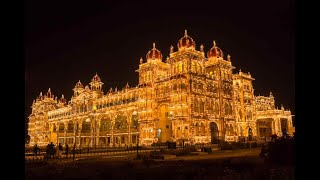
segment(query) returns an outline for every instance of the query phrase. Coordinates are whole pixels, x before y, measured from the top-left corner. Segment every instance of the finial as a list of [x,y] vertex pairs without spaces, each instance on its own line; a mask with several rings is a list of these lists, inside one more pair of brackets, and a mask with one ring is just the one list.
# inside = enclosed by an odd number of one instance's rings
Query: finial
[[204,47],[201,43],[200,47],[200,51],[203,52],[204,52]]
[[228,59],[226,60],[231,61],[231,57],[228,53],[227,58]]
[[63,93],[61,98],[64,99],[64,95]]
[[240,74],[241,70],[241,68],[239,71]]
[[273,95],[271,91],[270,92],[269,96],[272,97]]
[[214,39],[213,42],[213,47],[216,47],[216,43]]
[[125,88],[127,88],[125,89],[129,88],[129,85],[127,81]]
[[117,92],[117,86],[115,89],[115,92]]
[[49,87],[48,92],[51,92],[51,88],[50,89]]
[[109,91],[110,94],[113,90],[112,88],[112,86]]
[[96,76],[98,76],[97,73],[96,71]]
[[140,64],[144,63],[143,62],[142,56],[140,59]]
[[174,48],[171,44],[170,49],[170,53],[173,53],[173,50]]
[[153,49],[155,49],[155,43],[153,43]]
[[189,35],[187,35],[187,31],[186,29],[184,35],[187,36]]
[[40,96],[42,96],[42,92],[40,92]]

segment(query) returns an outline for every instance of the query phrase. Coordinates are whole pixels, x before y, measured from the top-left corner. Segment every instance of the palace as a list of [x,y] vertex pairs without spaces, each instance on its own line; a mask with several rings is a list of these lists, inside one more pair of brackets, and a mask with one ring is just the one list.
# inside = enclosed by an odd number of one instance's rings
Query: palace
[[275,99],[271,92],[269,96],[255,96],[252,81],[256,80],[248,73],[242,72],[234,73],[230,55],[225,58],[223,52],[213,40],[213,47],[205,54],[203,45],[200,45],[200,50],[196,50],[196,42],[185,32],[184,36],[178,41],[176,52],[171,45],[169,56],[163,62],[163,54],[154,46],[146,55],[146,61],[141,58],[138,71],[139,77],[139,84],[133,88],[128,85],[121,89],[111,89],[105,94],[102,89],[103,83],[97,73],[88,85],[84,86],[79,80],[73,89],[74,94],[69,102],[63,96],[59,99],[52,94],[50,87],[47,93],[39,95],[33,102],[31,115],[29,117],[28,132],[30,136],[30,144],[46,145],[51,142],[64,144],[75,144],[79,146],[116,146],[137,144],[148,145],[157,142],[183,142],[192,144],[199,143],[216,143],[220,140],[229,141],[237,141],[245,136],[249,140],[259,139],[259,137],[268,137],[273,134],[280,136],[284,133],[293,134],[294,130],[291,112],[283,107],[279,109],[275,107]]

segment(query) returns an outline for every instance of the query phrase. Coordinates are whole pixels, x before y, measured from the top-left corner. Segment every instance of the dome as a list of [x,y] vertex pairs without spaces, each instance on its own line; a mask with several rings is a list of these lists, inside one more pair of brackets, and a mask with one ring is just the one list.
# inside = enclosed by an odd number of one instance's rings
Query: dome
[[83,88],[83,86],[81,82],[80,81],[80,80],[76,83],[75,88]]
[[213,43],[213,47],[209,50],[207,54],[208,58],[210,58],[217,57],[215,58],[223,57],[223,53],[221,49],[220,48],[216,46],[216,42],[214,40]]
[[155,48],[155,43],[153,43],[153,49],[152,49],[148,52],[146,56],[147,60],[150,59],[160,59],[160,60],[162,59],[162,55],[160,51],[159,50]]
[[99,76],[98,76],[96,72],[96,75],[92,78],[92,82],[101,82],[101,80]]
[[177,45],[178,47],[178,49],[190,48],[193,49],[195,48],[195,43],[193,39],[189,36],[187,34],[187,30],[185,30],[185,34],[184,37],[182,37],[179,41]]

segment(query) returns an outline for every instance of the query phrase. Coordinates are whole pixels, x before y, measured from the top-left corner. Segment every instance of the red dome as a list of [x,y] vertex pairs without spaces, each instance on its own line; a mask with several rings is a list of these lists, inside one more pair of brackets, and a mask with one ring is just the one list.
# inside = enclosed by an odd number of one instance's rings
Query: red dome
[[153,43],[153,49],[152,49],[147,53],[146,58],[149,59],[160,59],[161,60],[162,59],[162,55],[160,51],[159,50],[155,48],[155,43]]
[[218,47],[216,45],[215,40],[213,43],[213,47],[209,50],[207,54],[208,58],[217,57],[217,58],[219,57],[223,57],[223,53],[221,49]]
[[194,49],[195,47],[195,43],[193,39],[189,36],[188,37],[187,32],[185,29],[185,36],[180,39],[177,45],[178,47],[178,49],[185,48],[190,48]]

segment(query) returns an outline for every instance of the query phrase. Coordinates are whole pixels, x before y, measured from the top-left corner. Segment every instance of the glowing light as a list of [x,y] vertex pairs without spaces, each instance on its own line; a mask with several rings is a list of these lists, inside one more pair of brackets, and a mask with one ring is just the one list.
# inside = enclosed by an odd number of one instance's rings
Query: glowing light
[[[247,136],[249,132],[257,137],[259,133],[259,119],[271,119],[273,124],[270,128],[270,132],[281,133],[281,118],[292,119],[291,110],[278,110],[275,106],[275,100],[271,92],[269,96],[254,96],[252,83],[254,79],[250,73],[241,72],[237,73],[232,73],[231,59],[228,55],[226,61],[223,56],[223,52],[214,41],[215,48],[210,49],[209,57],[205,57],[202,45],[199,51],[195,49],[195,41],[186,33],[186,37],[180,38],[177,52],[173,52],[174,48],[170,46],[170,55],[166,62],[162,62],[162,53],[154,47],[147,53],[147,61],[143,62],[141,57],[139,69],[135,72],[139,72],[139,84],[130,88],[128,84],[123,88],[111,88],[108,94],[104,94],[102,90],[102,83],[100,77],[96,74],[89,85],[84,86],[79,80],[73,90],[74,94],[68,103],[63,103],[55,97],[50,89],[36,98],[32,105],[32,113],[29,117],[29,127],[30,144],[46,145],[51,142],[57,142],[65,137],[67,128],[59,129],[60,125],[66,125],[70,123],[76,125],[76,136],[82,135],[79,129],[96,128],[100,126],[89,126],[81,121],[88,122],[92,121],[102,123],[106,120],[108,124],[108,136],[112,137],[138,135],[139,143],[149,145],[159,140],[162,132],[161,140],[165,141],[173,139],[176,141],[188,137],[184,140],[194,143],[210,143],[212,135],[210,131],[204,130],[212,123],[220,124],[216,128],[222,138],[228,141],[233,141],[238,138],[229,129],[236,129],[241,136]],[[291,122],[287,128],[291,135],[294,131]],[[243,130],[247,126],[253,127],[250,131]],[[171,138],[165,134],[171,130]],[[135,121],[130,122],[133,114]],[[99,139],[99,133],[93,135]],[[157,134],[158,138],[154,136],[153,131]],[[97,104],[100,109],[97,113]],[[113,127],[122,127],[117,130]],[[180,127],[186,127],[181,131]],[[116,122],[121,124],[112,124]]]

